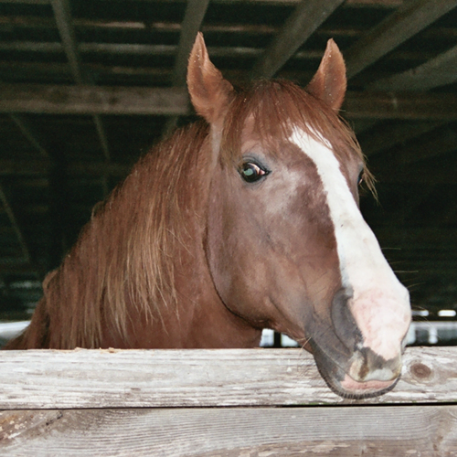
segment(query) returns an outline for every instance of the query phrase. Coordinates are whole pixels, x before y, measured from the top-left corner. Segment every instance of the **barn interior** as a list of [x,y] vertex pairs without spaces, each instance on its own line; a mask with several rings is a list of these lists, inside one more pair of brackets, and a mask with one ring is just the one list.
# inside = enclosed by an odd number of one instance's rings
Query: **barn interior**
[[341,113],[354,129],[377,181],[378,202],[368,193],[361,198],[362,213],[377,236],[384,253],[402,282],[409,288],[417,328],[414,340],[417,344],[456,344],[456,327],[457,296],[457,0],[147,0],[0,0],[0,249],[0,322],[27,321],[42,293],[41,283],[47,272],[57,267],[91,216],[92,208],[126,177],[135,162],[172,130],[196,119],[188,100],[185,81],[187,59],[197,31],[203,31],[212,61],[235,86],[255,78],[284,78],[305,86],[316,71],[328,40],[333,37],[345,57],[348,75],[348,93]]

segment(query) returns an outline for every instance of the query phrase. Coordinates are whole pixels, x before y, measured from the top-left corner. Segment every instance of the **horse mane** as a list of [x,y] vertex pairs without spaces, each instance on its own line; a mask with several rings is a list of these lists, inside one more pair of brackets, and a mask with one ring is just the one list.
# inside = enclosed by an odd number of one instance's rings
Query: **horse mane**
[[298,127],[318,141],[324,139],[330,143],[336,156],[344,159],[356,154],[364,164],[364,168],[362,178],[367,188],[375,194],[374,178],[367,168],[365,158],[353,131],[337,112],[292,82],[281,80],[261,80],[252,82],[248,87],[239,90],[231,105],[225,121],[224,132],[221,149],[221,160],[225,164],[239,160],[241,149],[241,134],[233,132],[242,132],[246,120],[251,117],[254,121],[254,132],[270,153],[280,155],[280,149],[277,140],[290,138],[293,126]]
[[133,305],[146,319],[161,318],[162,306],[174,306],[178,297],[174,284],[174,259],[180,246],[184,243],[186,226],[183,220],[183,206],[189,205],[189,184],[185,176],[196,164],[209,128],[205,122],[198,122],[178,131],[174,135],[154,148],[139,161],[122,184],[115,189],[104,203],[96,207],[91,220],[84,228],[77,242],[58,269],[48,275],[43,284],[45,305],[54,322],[48,323],[52,326],[51,339],[45,345],[51,347],[71,348],[76,346],[89,347],[99,347],[105,323],[125,338],[129,315],[128,308]]

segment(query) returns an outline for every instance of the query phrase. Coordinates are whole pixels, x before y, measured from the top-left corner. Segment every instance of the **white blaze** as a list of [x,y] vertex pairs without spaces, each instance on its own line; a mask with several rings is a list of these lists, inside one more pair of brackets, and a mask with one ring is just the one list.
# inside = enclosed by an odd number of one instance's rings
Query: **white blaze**
[[376,238],[362,216],[330,145],[325,139],[317,141],[300,129],[295,129],[289,140],[298,146],[315,164],[327,196],[327,202],[334,227],[343,286],[353,291],[353,296],[349,303],[350,308],[364,339],[364,346],[368,347],[387,360],[399,356],[401,349],[401,342],[408,329],[411,316],[408,291],[398,280],[383,255]]

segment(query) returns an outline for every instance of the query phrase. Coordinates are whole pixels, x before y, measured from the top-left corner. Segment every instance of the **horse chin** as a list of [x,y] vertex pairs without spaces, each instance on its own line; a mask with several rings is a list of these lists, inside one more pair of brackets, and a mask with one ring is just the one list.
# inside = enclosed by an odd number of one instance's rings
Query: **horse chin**
[[373,380],[362,382],[354,380],[343,368],[329,357],[319,348],[313,344],[313,353],[319,373],[332,391],[343,398],[354,399],[360,399],[380,396],[392,390],[400,379],[400,376],[392,380],[387,381]]
[[354,380],[347,374],[340,385],[344,390],[340,395],[346,398],[364,398],[380,396],[392,390],[400,379],[399,377],[391,381],[373,381],[359,382]]

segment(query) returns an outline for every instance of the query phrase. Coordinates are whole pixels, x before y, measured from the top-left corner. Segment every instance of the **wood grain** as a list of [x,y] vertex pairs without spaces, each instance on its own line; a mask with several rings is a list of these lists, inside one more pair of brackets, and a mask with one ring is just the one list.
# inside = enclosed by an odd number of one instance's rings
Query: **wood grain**
[[37,408],[56,409],[79,408],[253,406],[294,406],[322,404],[432,403],[441,402],[454,402],[457,398],[457,347],[442,348],[410,348],[405,352],[402,378],[393,391],[375,399],[354,401],[340,398],[328,388],[318,373],[312,356],[300,349],[206,350],[129,350],[21,351],[0,351],[0,409],[33,409]]
[[166,88],[91,86],[84,85],[80,86],[57,85],[19,84],[1,84],[0,89],[0,112],[5,113],[19,112],[26,113],[83,114],[106,114],[183,115],[188,114],[188,97],[185,89],[175,88]]
[[33,455],[37,457],[55,455],[77,456],[81,455],[100,456],[143,456],[258,457],[318,455],[323,456],[451,456],[457,453],[457,406],[428,406],[339,407],[283,408],[226,408],[88,410],[0,412],[0,454],[11,456]]

